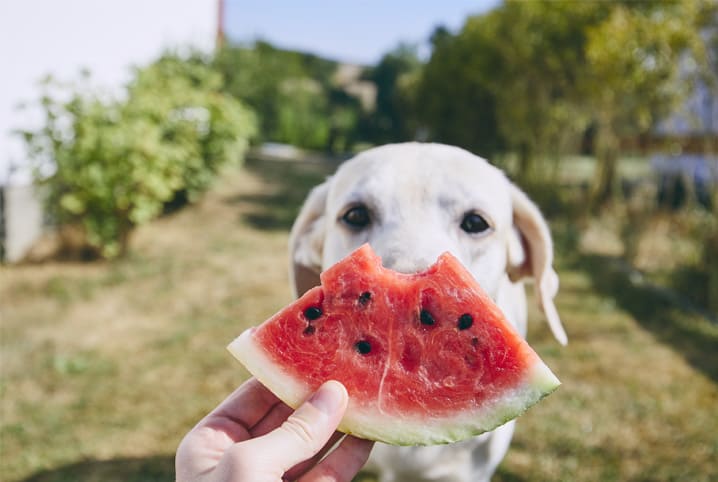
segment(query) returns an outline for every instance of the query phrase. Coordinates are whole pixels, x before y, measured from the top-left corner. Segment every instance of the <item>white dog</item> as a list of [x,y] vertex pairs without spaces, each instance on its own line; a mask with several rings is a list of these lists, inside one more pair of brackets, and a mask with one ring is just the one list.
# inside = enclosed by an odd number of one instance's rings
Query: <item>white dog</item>
[[[407,273],[423,270],[435,262],[440,253],[449,251],[464,264],[525,338],[526,332],[526,301],[522,279],[529,276],[534,278],[537,298],[555,337],[563,345],[567,338],[553,303],[558,287],[558,278],[552,267],[552,243],[548,227],[536,206],[498,170],[485,160],[459,148],[438,144],[405,143],[373,148],[344,163],[333,176],[310,193],[291,231],[290,244],[290,271],[296,296],[319,284],[319,273],[368,241],[386,267]],[[377,444],[367,466],[380,473],[380,481],[436,481],[449,482],[488,481],[508,450],[515,423],[510,422],[493,431],[460,443],[427,447],[399,447]]]

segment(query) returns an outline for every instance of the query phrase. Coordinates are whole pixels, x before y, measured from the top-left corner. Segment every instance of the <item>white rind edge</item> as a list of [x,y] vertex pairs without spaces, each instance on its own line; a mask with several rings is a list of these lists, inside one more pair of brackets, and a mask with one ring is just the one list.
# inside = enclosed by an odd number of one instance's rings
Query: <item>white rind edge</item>
[[[430,445],[456,442],[494,429],[518,416],[558,387],[561,383],[546,365],[537,357],[523,384],[503,393],[499,398],[492,402],[492,406],[500,409],[477,408],[452,418],[446,417],[429,420],[425,417],[414,417],[380,413],[375,408],[371,412],[350,399],[348,408],[339,427],[340,431],[360,437],[396,445]],[[248,371],[287,405],[295,409],[311,395],[310,387],[298,382],[273,361],[253,339],[254,328],[249,328],[227,346],[231,354],[241,362]]]
[[242,363],[247,370],[281,400],[292,408],[296,408],[310,396],[310,388],[298,382],[287,374],[272,360],[268,356],[252,338],[255,328],[249,328],[229,344],[227,348],[234,357]]

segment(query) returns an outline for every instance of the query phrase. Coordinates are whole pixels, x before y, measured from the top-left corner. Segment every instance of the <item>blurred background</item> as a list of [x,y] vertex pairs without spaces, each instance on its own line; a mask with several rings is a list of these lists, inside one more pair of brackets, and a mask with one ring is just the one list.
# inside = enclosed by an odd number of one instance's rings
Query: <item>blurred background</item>
[[454,143],[492,161],[530,194],[551,222],[561,283],[557,304],[570,338],[567,348],[558,347],[533,307],[528,340],[564,383],[560,390],[520,418],[512,447],[495,481],[718,480],[718,206],[718,6],[712,1],[633,2],[481,1],[314,2],[218,0],[171,0],[113,2],[31,0],[0,3],[0,48],[4,62],[0,98],[0,481],[173,481],[173,456],[182,435],[248,376],[224,349],[245,327],[259,323],[290,301],[286,251],[288,230],[308,190],[356,152],[373,145],[412,140]]

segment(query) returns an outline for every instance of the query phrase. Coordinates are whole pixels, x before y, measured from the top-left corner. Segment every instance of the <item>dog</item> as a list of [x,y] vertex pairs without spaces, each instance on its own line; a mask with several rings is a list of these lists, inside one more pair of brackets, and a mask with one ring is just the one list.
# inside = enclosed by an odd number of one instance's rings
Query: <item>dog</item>
[[[556,339],[565,346],[567,337],[553,302],[558,289],[558,276],[552,267],[553,255],[552,241],[547,224],[536,205],[498,169],[484,159],[458,147],[429,143],[401,143],[372,148],[343,163],[331,177],[310,192],[292,227],[289,240],[291,285],[296,297],[319,284],[319,273],[365,243],[369,243],[387,268],[406,273],[422,271],[435,262],[439,255],[448,251],[465,265],[522,336],[526,336],[527,313],[524,279],[532,276],[538,302]],[[375,446],[366,468],[378,473],[381,482],[450,482],[489,481],[507,451],[514,431],[515,422],[511,421],[492,431],[462,442],[448,445],[423,447],[397,447],[381,444]]]

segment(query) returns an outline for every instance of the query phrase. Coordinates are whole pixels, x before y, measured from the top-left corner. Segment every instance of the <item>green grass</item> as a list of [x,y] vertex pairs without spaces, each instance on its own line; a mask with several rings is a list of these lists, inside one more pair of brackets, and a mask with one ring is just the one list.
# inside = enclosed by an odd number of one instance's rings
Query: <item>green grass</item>
[[[91,264],[53,263],[0,268],[1,332],[0,345],[0,481],[173,481],[173,454],[183,434],[248,375],[224,348],[245,327],[262,321],[290,300],[286,248],[288,229],[308,188],[322,180],[330,168],[321,164],[249,163],[242,172],[230,171],[200,203],[138,230],[132,240],[132,255],[124,261]],[[561,287],[557,304],[571,340],[567,348],[559,347],[533,307],[528,340],[564,383],[559,390],[521,417],[511,449],[495,481],[535,481],[716,480],[715,462],[718,458],[718,328],[694,313],[683,312],[649,289],[632,283],[610,256],[579,252],[574,233],[556,229]]]

